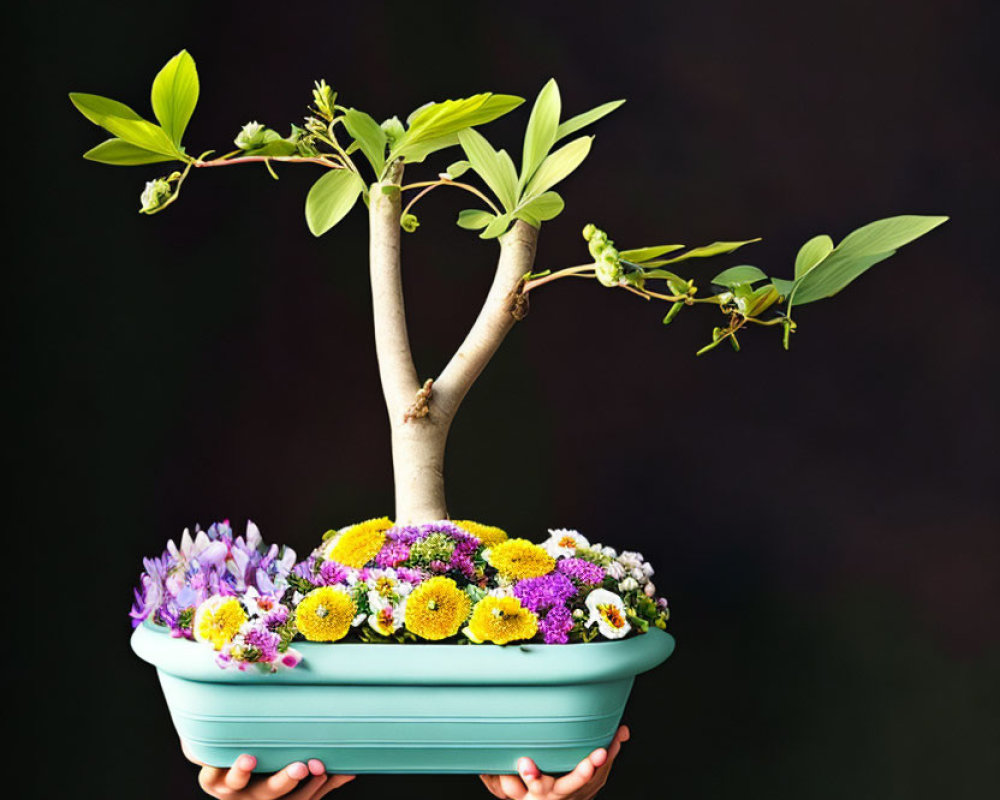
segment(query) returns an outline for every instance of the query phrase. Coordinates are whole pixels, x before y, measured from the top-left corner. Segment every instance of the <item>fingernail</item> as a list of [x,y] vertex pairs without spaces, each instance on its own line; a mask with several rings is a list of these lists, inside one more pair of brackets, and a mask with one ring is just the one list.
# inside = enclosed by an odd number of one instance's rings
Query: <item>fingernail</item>
[[326,771],[325,765],[318,759],[309,759],[308,766],[309,770],[312,775],[317,776],[324,774]]
[[310,773],[305,763],[297,762],[290,765],[287,769],[289,776],[296,780],[300,780]]
[[238,769],[249,772],[255,768],[257,762],[255,756],[243,754],[239,757],[236,765]]

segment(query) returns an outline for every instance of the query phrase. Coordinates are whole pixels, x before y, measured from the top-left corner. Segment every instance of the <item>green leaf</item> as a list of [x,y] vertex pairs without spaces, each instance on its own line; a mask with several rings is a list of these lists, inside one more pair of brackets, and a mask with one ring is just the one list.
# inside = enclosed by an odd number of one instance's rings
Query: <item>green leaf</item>
[[767,275],[763,271],[756,267],[751,265],[741,265],[728,268],[711,279],[711,283],[728,288],[740,283],[744,283],[749,284],[759,280],[766,279]]
[[776,278],[771,278],[772,283],[779,292],[781,296],[787,299],[790,295],[795,285],[795,281],[791,280]]
[[556,134],[556,142],[613,112],[625,102],[625,99],[608,102],[569,119],[558,126]]
[[199,80],[194,60],[186,50],[182,50],[163,67],[153,81],[151,92],[151,101],[154,114],[164,130],[175,145],[180,146],[182,138],[197,103],[199,95]]
[[408,163],[422,163],[428,155],[443,149],[459,145],[457,134],[453,133],[444,136],[417,142],[394,150],[389,157],[393,159],[402,158]]
[[315,182],[307,195],[305,212],[308,226],[314,236],[320,236],[339,222],[351,209],[364,188],[364,182],[355,172],[345,169],[336,169],[328,172]]
[[538,94],[527,125],[523,148],[522,167],[519,186],[524,186],[549,152],[555,142],[561,108],[561,96],[555,79],[550,79]]
[[833,296],[870,268],[895,254],[895,250],[872,255],[855,256],[850,253],[839,252],[836,248],[834,252],[812,270],[797,280],[789,298],[789,308]]
[[552,190],[537,196],[528,202],[521,205],[516,212],[519,219],[522,214],[531,219],[525,220],[533,223],[546,221],[552,219],[562,212],[565,204],[561,196]]
[[81,93],[70,93],[70,99],[80,112],[91,121],[107,130],[118,138],[143,149],[182,160],[187,160],[185,155],[178,148],[162,128],[143,119],[131,109],[123,104],[100,96]]
[[451,180],[455,180],[466,172],[472,165],[466,160],[460,160],[455,162],[454,162],[446,168],[445,173]]
[[593,136],[584,136],[573,141],[547,156],[538,168],[525,189],[524,196],[528,198],[532,198],[546,191],[564,179],[578,167],[589,153]]
[[848,251],[855,256],[869,256],[897,249],[927,233],[948,220],[948,216],[932,216],[902,215],[873,222],[852,232],[841,241],[837,248],[841,252]]
[[143,149],[117,138],[112,138],[94,147],[83,155],[84,159],[111,165],[140,165],[170,161],[174,158]]
[[902,215],[877,221],[864,226],[847,235],[826,258],[814,265],[812,269],[796,278],[796,284],[790,298],[789,305],[800,305],[833,296],[874,265],[893,255],[898,248],[922,236],[948,220],[947,216],[932,216]]
[[666,259],[656,262],[657,265],[670,263],[674,263],[692,258],[711,257],[718,255],[730,253],[747,244],[760,241],[760,237],[751,240],[739,241],[728,241],[716,242],[705,246],[694,248],[674,258]]
[[678,294],[683,293],[684,289],[687,285],[686,281],[678,275],[670,271],[658,268],[648,269],[644,268],[644,276],[648,279],[663,279],[667,281],[672,291]]
[[754,291],[750,296],[745,312],[746,316],[754,317],[758,316],[779,300],[780,295],[777,289],[771,284],[767,284]]
[[464,129],[489,122],[507,113],[522,103],[523,98],[513,96],[484,93],[467,98],[428,104],[416,110],[408,119],[409,130],[398,140],[392,156],[404,158],[411,162],[414,145],[455,134]]
[[473,169],[484,180],[500,201],[506,210],[510,211],[515,207],[517,198],[516,172],[510,159],[505,153],[495,151],[485,138],[474,129],[466,129],[458,133],[460,143]]
[[92,123],[103,126],[102,119],[107,116],[114,116],[124,119],[139,120],[143,118],[126,105],[114,100],[97,95],[82,93],[70,93],[69,98],[76,108]]
[[466,209],[459,212],[457,223],[459,227],[469,230],[478,230],[486,227],[496,216],[489,212],[477,209]]
[[801,247],[796,257],[794,273],[796,278],[800,277],[810,270],[827,256],[834,248],[832,239],[825,234],[813,237]]
[[366,113],[353,108],[346,111],[344,118],[344,125],[350,135],[355,139],[363,153],[371,165],[377,178],[381,178],[385,165],[385,150],[387,142],[387,135],[378,122]]
[[683,249],[684,245],[680,244],[673,244],[669,245],[653,246],[620,251],[619,256],[626,260],[641,264],[663,254]]
[[244,154],[250,156],[262,156],[285,157],[293,155],[298,152],[298,148],[297,144],[286,139],[279,138],[267,142],[258,147],[247,149]]
[[511,222],[511,214],[504,214],[494,217],[492,220],[480,234],[480,238],[485,239],[497,238],[506,232]]

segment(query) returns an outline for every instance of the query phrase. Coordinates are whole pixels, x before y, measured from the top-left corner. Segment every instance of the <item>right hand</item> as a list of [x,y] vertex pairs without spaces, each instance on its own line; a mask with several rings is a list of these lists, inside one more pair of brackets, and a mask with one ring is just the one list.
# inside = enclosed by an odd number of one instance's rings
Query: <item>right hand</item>
[[201,766],[198,778],[199,786],[212,797],[228,800],[276,800],[281,797],[287,800],[317,800],[354,779],[353,775],[328,775],[324,764],[319,759],[311,759],[306,763],[296,761],[270,776],[253,776],[252,771],[256,765],[256,757],[246,754],[240,755],[229,769],[208,766],[193,758],[182,741],[182,748],[187,759]]

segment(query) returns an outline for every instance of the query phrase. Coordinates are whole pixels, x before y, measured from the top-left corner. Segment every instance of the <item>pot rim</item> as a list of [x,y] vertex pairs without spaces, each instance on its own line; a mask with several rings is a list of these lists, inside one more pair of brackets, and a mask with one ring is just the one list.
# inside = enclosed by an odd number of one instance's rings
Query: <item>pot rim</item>
[[652,627],[647,633],[620,640],[556,645],[537,643],[500,645],[320,643],[301,642],[294,645],[304,658],[297,667],[268,673],[255,669],[222,669],[217,665],[214,651],[202,644],[169,636],[166,628],[147,621],[135,628],[130,644],[137,655],[164,673],[189,680],[213,683],[291,685],[329,684],[436,685],[547,685],[571,683],[592,683],[627,678],[654,668],[669,657],[676,646],[672,635]]

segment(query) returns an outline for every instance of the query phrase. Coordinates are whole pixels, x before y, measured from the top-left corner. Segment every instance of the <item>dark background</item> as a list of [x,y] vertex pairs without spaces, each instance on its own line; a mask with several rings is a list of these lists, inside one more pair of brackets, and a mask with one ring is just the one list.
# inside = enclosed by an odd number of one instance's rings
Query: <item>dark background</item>
[[[110,168],[79,159],[101,136],[64,98],[70,89],[110,95],[149,115],[148,86],[158,67],[183,46],[197,58],[203,91],[186,139],[189,151],[222,150],[249,118],[284,130],[302,115],[313,79],[325,76],[346,102],[382,118],[436,99],[489,90],[524,95],[529,104],[483,132],[518,156],[531,98],[550,75],[559,79],[567,116],[618,96],[630,102],[595,128],[596,144],[587,163],[560,187],[568,209],[543,230],[537,266],[566,266],[586,258],[580,227],[595,220],[621,245],[766,237],[742,254],[691,268],[699,276],[746,261],[787,277],[798,245],[820,231],[839,238],[862,223],[899,213],[950,214],[953,220],[827,302],[803,308],[790,354],[771,330],[743,336],[743,350],[693,357],[717,320],[703,308],[662,329],[659,309],[583,281],[544,288],[468,399],[454,428],[448,462],[450,510],[539,540],[549,526],[576,526],[593,540],[641,549],[658,568],[656,583],[671,602],[678,652],[664,667],[639,679],[627,717],[634,729],[605,796],[824,798],[980,798],[999,780],[1000,556],[997,533],[996,266],[989,254],[997,223],[996,3],[964,1],[730,2],[694,3],[317,3],[22,4],[14,22],[22,63],[10,93],[31,111],[11,134],[30,156],[8,158],[6,196],[24,204],[7,247],[14,288],[12,398],[24,405],[9,418],[18,477],[10,552],[40,569],[22,618],[38,638],[26,660],[39,796],[196,798],[195,770],[182,759],[152,670],[129,653],[127,611],[141,559],[196,522],[255,519],[267,537],[306,551],[328,527],[392,511],[388,438],[372,347],[364,215],[357,211],[320,241],[308,235],[301,209],[313,168],[285,167],[277,184],[259,167],[198,172],[177,204],[155,219],[137,215],[139,191],[161,167]],[[420,206],[421,230],[404,241],[407,298],[420,375],[435,375],[472,320],[488,284],[496,249],[451,224],[467,200],[441,191]],[[335,796],[486,797],[473,778],[366,778]],[[459,156],[447,151],[408,175],[429,176]]]

